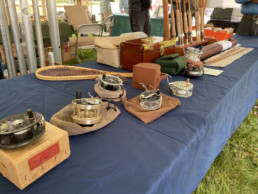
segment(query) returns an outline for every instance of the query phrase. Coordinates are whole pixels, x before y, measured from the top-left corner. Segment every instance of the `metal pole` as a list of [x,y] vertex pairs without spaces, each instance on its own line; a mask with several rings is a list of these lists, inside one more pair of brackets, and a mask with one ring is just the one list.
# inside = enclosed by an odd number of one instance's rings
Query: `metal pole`
[[14,60],[12,50],[11,44],[8,27],[7,23],[7,19],[5,13],[4,3],[3,0],[0,0],[0,29],[1,31],[3,44],[5,53],[5,57],[7,65],[8,73],[9,77],[11,78],[16,76],[16,72]]
[[46,0],[47,9],[48,17],[49,29],[50,35],[51,45],[53,48],[55,62],[59,62],[61,65],[62,63],[61,48],[60,43],[60,39],[59,28],[57,20],[56,4],[56,0]]
[[40,21],[40,16],[39,12],[38,1],[36,0],[31,1],[33,2],[33,8],[35,24],[36,35],[37,43],[38,52],[40,63],[40,67],[44,67],[45,66],[45,62],[44,47],[43,42],[42,31]]
[[26,64],[24,59],[24,55],[22,49],[20,41],[20,36],[19,32],[18,21],[16,9],[15,2],[12,0],[6,0],[7,6],[8,9],[10,22],[13,36],[15,45],[16,53],[18,60],[19,68],[21,75],[25,75],[27,73],[27,69]]
[[36,71],[37,67],[36,55],[35,51],[34,38],[33,31],[30,19],[29,13],[29,9],[27,0],[20,0],[20,5],[22,17],[22,23],[24,27],[25,33],[25,39],[27,46],[28,58],[28,62],[30,73],[34,73]]

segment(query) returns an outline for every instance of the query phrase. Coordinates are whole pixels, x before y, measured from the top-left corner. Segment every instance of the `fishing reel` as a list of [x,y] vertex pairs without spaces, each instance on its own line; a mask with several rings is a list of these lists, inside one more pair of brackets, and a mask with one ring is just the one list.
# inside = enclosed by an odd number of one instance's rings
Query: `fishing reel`
[[123,87],[123,83],[122,79],[119,78],[119,77],[111,75],[106,75],[104,74],[98,78],[99,86],[101,90],[106,91],[121,91]]
[[[188,78],[187,77],[187,81],[183,81],[169,82],[168,78],[167,78],[167,82],[169,86],[169,91],[174,95],[180,97],[184,97],[186,98],[192,96],[193,89],[193,85],[194,84],[190,83],[190,79]],[[167,76],[169,77],[173,78],[171,76]]]
[[200,77],[204,75],[204,71],[203,67],[197,66],[187,66],[185,69],[184,74],[185,72],[185,76],[190,77]]
[[95,92],[97,93],[100,98],[105,100],[112,101],[120,101],[123,96],[125,95],[125,91],[123,87],[123,80],[120,78],[116,76],[112,75],[106,75],[104,74],[98,78],[97,81],[97,82],[94,87]]
[[185,51],[185,57],[190,60],[195,61],[200,61],[200,58],[203,53],[201,50],[193,47],[187,47],[187,49]]
[[27,112],[14,115],[6,118],[0,121],[0,148],[4,148],[8,149],[21,147],[26,145],[34,141],[40,137],[45,131],[45,122],[44,118],[42,114],[36,112],[32,112],[30,108]]
[[141,83],[141,85],[147,90],[141,93],[140,96],[140,105],[143,109],[148,110],[156,110],[161,108],[162,101],[162,97],[159,89],[155,90],[148,90],[147,89],[145,85]]
[[101,116],[100,111],[102,104],[102,103],[101,99],[97,98],[95,98],[89,94],[89,96],[92,98],[81,98],[82,94],[82,92],[80,91],[76,91],[76,99],[72,100],[72,103],[74,108],[74,112],[72,115],[73,122],[74,122],[81,125],[92,125],[100,122],[101,120]]

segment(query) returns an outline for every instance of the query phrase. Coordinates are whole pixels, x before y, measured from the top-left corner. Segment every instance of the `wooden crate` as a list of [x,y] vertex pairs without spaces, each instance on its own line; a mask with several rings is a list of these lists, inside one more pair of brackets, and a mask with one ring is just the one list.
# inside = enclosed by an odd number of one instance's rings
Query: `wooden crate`
[[44,134],[37,140],[23,147],[15,149],[0,149],[0,171],[3,175],[5,177],[15,184],[19,189],[23,189],[36,180],[44,174],[63,161],[69,157],[70,153],[70,149],[69,142],[68,133],[49,123],[46,123],[46,130]]

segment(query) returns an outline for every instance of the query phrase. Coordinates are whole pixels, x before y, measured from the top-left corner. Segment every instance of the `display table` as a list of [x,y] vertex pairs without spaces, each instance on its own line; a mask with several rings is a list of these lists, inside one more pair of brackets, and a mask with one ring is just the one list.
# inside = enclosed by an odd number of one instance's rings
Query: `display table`
[[[131,29],[129,17],[127,14],[114,14],[114,25],[115,26],[111,27],[111,36],[120,36],[120,34],[130,32],[132,32]],[[164,36],[164,23],[163,18],[151,18],[151,36]]]
[[[129,113],[123,107],[121,102],[115,103],[121,111],[120,116],[106,127],[91,133],[70,137],[71,154],[69,158],[39,179],[22,192],[0,174],[0,193],[68,193],[110,193],[114,194],[129,193],[176,193],[180,194],[194,191],[208,170],[214,160],[224,147],[227,141],[250,111],[258,96],[258,37],[254,38],[242,37],[236,37],[243,46],[253,46],[254,50],[223,69],[224,71],[219,77],[205,76],[190,81],[194,84],[193,96],[188,98],[179,98],[182,105],[171,111],[149,124],[145,124]],[[25,111],[29,108],[43,114],[48,122],[52,115],[70,103],[75,97],[75,90],[82,90],[83,97],[88,97],[88,91],[94,96],[96,95],[93,88],[95,81],[89,80],[67,81],[59,82],[38,80],[33,74],[0,81],[0,104],[1,108],[0,119]],[[124,86],[127,92],[127,98],[130,99],[140,94],[142,90],[131,88],[131,79]],[[115,71],[123,71],[107,66],[92,62],[80,65],[82,66]],[[161,92],[170,96],[167,83],[163,80],[160,86]],[[182,80],[187,78],[180,76],[174,76],[171,81]]]

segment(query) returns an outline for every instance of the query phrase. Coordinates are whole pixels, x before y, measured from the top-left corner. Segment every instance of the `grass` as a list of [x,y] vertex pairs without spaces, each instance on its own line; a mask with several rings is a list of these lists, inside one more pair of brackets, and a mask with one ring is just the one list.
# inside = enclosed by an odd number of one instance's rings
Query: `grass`
[[[88,49],[86,50],[82,50],[84,55],[84,59],[82,56],[80,52],[78,52],[78,56],[80,57],[81,61],[81,63],[85,63],[91,61],[95,61],[96,59],[96,50],[94,49]],[[72,65],[79,64],[79,63],[78,59],[72,59],[68,61],[63,63],[63,65]]]
[[[214,161],[206,175],[203,179],[198,187],[192,194],[218,194],[222,193],[231,194],[253,194],[258,193],[258,132],[258,117],[253,114],[255,110],[254,107],[246,118],[241,124],[229,140],[226,145],[222,151]],[[96,60],[96,50],[84,50],[85,59],[81,62],[83,63],[94,60]],[[77,60],[71,60],[65,65],[71,65],[79,63]],[[255,104],[258,105],[258,98]],[[80,52],[79,55],[81,57]]]
[[[258,128],[258,117],[252,113],[256,110],[253,108],[249,114],[232,136],[227,143],[223,150],[215,160],[208,172],[198,187],[193,193],[196,194],[202,194],[206,193],[213,194],[224,193],[231,194],[253,194],[258,193]],[[255,104],[258,105],[258,99]]]

